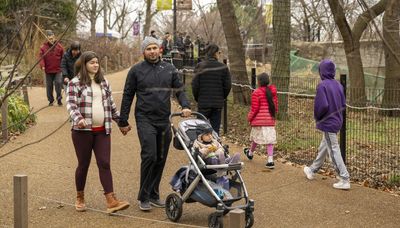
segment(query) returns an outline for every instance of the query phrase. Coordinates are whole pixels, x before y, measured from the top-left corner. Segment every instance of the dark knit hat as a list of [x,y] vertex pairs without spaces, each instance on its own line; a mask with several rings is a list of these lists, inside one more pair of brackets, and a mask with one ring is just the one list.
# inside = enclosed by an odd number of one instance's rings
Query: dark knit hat
[[204,124],[200,125],[199,124],[198,128],[200,132],[201,135],[209,133],[212,133],[213,129],[211,126]]

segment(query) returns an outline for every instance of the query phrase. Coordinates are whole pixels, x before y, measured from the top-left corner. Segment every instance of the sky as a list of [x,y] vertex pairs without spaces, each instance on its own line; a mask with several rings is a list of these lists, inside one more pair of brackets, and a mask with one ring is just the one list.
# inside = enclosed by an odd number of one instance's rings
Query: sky
[[[84,21],[86,22],[81,22],[77,32],[80,34],[88,34],[90,30],[90,25],[88,21]],[[146,1],[142,0],[141,1],[135,0],[137,1],[128,1],[131,5],[132,9],[140,9],[142,12],[145,11],[144,2]],[[193,10],[197,10],[198,9],[197,4],[197,2],[199,2],[201,6],[210,5],[208,4],[216,3],[216,0],[193,0]],[[100,16],[97,20],[96,25],[96,31],[101,32],[103,31],[103,18],[100,14]],[[131,13],[130,18],[132,22],[133,20],[137,19],[139,10],[136,11]],[[143,26],[144,19],[142,15],[141,26]],[[154,0],[154,3],[153,8],[155,8],[157,0]],[[268,1],[270,0],[265,0]]]

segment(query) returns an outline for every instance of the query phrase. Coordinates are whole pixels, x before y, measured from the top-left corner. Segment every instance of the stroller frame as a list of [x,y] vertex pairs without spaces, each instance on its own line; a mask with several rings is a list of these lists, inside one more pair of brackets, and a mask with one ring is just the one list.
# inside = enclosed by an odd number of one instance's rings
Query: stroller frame
[[[254,208],[254,200],[249,199],[248,193],[245,184],[239,170],[243,167],[243,162],[231,164],[227,164],[209,165],[204,162],[200,155],[200,153],[188,145],[179,133],[180,129],[175,128],[172,119],[178,116],[182,116],[181,112],[177,113],[172,113],[169,118],[174,137],[178,140],[183,149],[186,153],[189,159],[188,171],[185,176],[185,180],[189,182],[188,178],[190,170],[195,170],[196,176],[181,196],[175,193],[168,195],[166,202],[166,213],[169,219],[175,222],[179,220],[182,213],[182,207],[184,202],[190,203],[190,197],[200,182],[201,181],[208,191],[215,199],[217,202],[216,211],[208,217],[209,227],[220,227],[222,224],[222,217],[231,210],[238,209],[243,209],[245,212],[246,224],[246,228],[252,226],[254,222],[254,218],[253,214]],[[209,170],[213,170],[226,172],[234,170],[235,182],[240,185],[240,189],[238,189],[238,197],[234,197],[231,199],[224,200],[219,197],[208,182],[202,171],[206,171]],[[200,113],[196,112],[192,112],[192,116],[194,116],[209,123],[206,117]],[[240,205],[232,206],[234,202],[239,201],[244,199],[245,203]],[[170,211],[175,209],[179,211],[175,214]],[[171,205],[171,202],[175,203],[175,205]],[[217,134],[214,131],[213,134]]]

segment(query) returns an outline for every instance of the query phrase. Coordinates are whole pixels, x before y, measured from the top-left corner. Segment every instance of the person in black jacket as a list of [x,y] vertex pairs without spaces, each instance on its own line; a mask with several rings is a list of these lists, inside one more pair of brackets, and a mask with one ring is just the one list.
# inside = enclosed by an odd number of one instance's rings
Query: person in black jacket
[[61,67],[64,83],[64,90],[66,90],[66,86],[71,79],[75,76],[74,69],[74,65],[75,63],[79,58],[81,54],[80,48],[81,48],[79,41],[75,41],[71,43],[70,47],[64,54],[61,61]]
[[215,132],[219,133],[221,121],[221,112],[224,102],[228,95],[231,89],[231,76],[228,67],[224,64],[218,61],[220,53],[218,45],[213,44],[209,44],[206,49],[207,60],[200,63],[195,67],[195,76],[192,82],[192,93],[198,105],[198,111],[208,118]]
[[159,40],[152,37],[146,37],[142,43],[142,50],[145,60],[133,66],[130,70],[126,79],[121,106],[121,111],[119,125],[121,131],[125,136],[131,128],[128,121],[130,110],[134,96],[137,96],[135,108],[135,116],[138,135],[141,146],[141,172],[140,187],[138,195],[139,204],[139,208],[145,211],[151,209],[151,206],[158,207],[164,207],[166,203],[159,198],[159,186],[167,157],[170,143],[172,137],[170,128],[169,117],[171,110],[170,98],[173,90],[182,108],[183,117],[191,116],[190,104],[183,90],[183,85],[178,76],[176,68],[171,64],[160,60]]

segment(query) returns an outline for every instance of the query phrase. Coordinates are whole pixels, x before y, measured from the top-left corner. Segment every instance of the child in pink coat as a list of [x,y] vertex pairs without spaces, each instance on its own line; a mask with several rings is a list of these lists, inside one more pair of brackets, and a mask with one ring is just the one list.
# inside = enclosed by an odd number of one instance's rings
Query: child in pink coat
[[274,169],[273,154],[274,144],[277,144],[276,137],[275,125],[276,121],[276,115],[278,107],[277,92],[275,85],[269,85],[270,81],[267,73],[263,73],[257,76],[258,88],[252,93],[251,104],[251,108],[248,114],[248,120],[252,128],[250,133],[251,147],[249,148],[245,148],[244,151],[249,160],[252,160],[255,149],[258,144],[262,144],[266,145],[268,157],[266,167],[267,168]]

